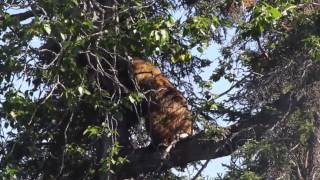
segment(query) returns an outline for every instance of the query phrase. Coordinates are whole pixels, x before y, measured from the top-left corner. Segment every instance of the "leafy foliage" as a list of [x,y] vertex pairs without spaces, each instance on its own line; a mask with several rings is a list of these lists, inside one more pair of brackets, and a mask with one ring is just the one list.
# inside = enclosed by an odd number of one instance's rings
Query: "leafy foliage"
[[[233,140],[234,136],[254,128],[260,124],[268,124],[254,140],[244,136],[242,141],[248,142],[242,148],[233,150],[232,161],[226,174],[222,179],[310,178],[318,164],[310,159],[316,159],[316,154],[320,151],[315,142],[317,136],[319,105],[314,99],[318,99],[319,50],[319,3],[307,1],[195,1],[185,0],[181,1],[165,0],[156,1],[144,0],[131,1],[75,0],[67,1],[53,0],[4,1],[0,4],[0,117],[1,121],[0,148],[0,176],[9,179],[73,179],[99,179],[119,173],[118,168],[130,163],[126,158],[125,148],[120,145],[120,132],[116,129],[124,122],[129,122],[130,126],[138,124],[130,129],[130,141],[134,149],[142,150],[149,144],[150,139],[142,117],[137,116],[146,98],[141,90],[135,86],[128,65],[131,57],[140,57],[152,60],[171,81],[187,98],[193,116],[195,133],[206,132],[206,138],[217,142],[222,139]],[[217,62],[197,56],[192,52],[204,53],[207,47],[213,43],[220,45],[222,53]],[[166,170],[146,173],[137,177],[178,179],[176,175]],[[227,79],[232,85],[230,89],[219,95],[212,91],[216,81]],[[222,119],[236,125],[245,123],[253,125],[236,129],[218,126]],[[262,122],[254,119],[265,112],[270,118]],[[181,18],[175,17],[178,10],[185,13]],[[205,77],[200,76],[203,71],[212,73]],[[228,145],[222,143],[221,148],[228,149]],[[214,68],[210,65],[214,63],[218,66]],[[229,43],[230,30],[232,38]]]

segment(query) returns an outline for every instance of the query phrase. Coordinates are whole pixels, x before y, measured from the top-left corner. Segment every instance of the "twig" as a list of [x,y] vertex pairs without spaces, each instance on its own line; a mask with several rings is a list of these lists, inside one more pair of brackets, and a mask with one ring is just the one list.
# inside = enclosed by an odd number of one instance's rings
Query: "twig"
[[68,139],[67,138],[67,132],[69,127],[72,122],[74,114],[73,110],[69,119],[69,121],[64,131],[64,138],[65,142],[64,143],[64,147],[61,160],[61,164],[58,177],[60,177],[62,174],[64,166],[65,154],[65,147],[67,143]]
[[216,99],[220,98],[228,93],[236,87],[246,79],[249,75],[246,75],[246,76],[241,79],[241,80],[237,82],[233,85],[227,90],[220,94],[214,99]]
[[200,176],[202,172],[207,166],[210,161],[210,158],[209,160],[205,160],[207,161],[203,164],[201,168],[197,173],[191,180],[196,180],[199,176],[199,174]]

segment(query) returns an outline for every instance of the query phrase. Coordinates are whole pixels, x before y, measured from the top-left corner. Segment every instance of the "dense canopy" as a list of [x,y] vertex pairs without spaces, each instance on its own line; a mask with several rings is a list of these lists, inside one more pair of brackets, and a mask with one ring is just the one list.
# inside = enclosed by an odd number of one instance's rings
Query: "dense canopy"
[[[127,178],[146,179],[187,179],[172,172],[173,167],[178,171],[194,167],[199,171],[188,178],[203,179],[201,173],[211,159],[231,155],[231,161],[225,174],[217,179],[320,179],[320,2],[310,0],[218,0],[69,0],[1,0],[0,6],[0,177],[7,179],[123,179]],[[159,68],[163,77],[180,99],[184,100],[193,123],[193,136],[177,140],[165,157],[161,146],[152,147],[152,130],[145,121],[153,121],[152,116],[144,116],[145,111],[150,112],[150,96],[133,75],[131,65],[133,59],[139,57]],[[202,54],[212,45],[219,46],[220,54],[218,58],[203,58]],[[219,80],[228,81],[231,87],[219,95],[212,90]],[[166,100],[158,100],[160,109],[174,106],[163,105]],[[177,121],[166,114],[167,122]],[[123,141],[131,146],[125,148]],[[153,96],[164,97],[154,92]],[[123,140],[124,133],[129,139]],[[118,130],[124,127],[127,131]]]

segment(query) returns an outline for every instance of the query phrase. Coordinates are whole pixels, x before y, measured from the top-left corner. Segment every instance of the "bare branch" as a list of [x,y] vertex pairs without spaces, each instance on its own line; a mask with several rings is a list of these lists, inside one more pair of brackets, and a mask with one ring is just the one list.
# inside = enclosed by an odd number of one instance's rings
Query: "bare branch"
[[[29,11],[21,13],[11,15],[11,17],[17,18],[19,21],[23,21],[32,17],[35,17],[36,15],[37,14],[41,12],[42,11],[35,11],[37,12],[32,11]],[[4,18],[5,17],[0,17],[0,19]]]
[[201,168],[197,173],[192,179],[192,180],[196,180],[199,176],[199,174],[200,176],[202,172],[207,166],[210,161],[211,160],[206,160],[206,161],[202,166]]

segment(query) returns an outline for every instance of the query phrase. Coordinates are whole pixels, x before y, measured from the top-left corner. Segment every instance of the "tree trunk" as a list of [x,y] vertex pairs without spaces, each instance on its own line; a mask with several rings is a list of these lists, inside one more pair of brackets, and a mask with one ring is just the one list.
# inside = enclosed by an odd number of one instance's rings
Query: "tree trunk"
[[312,164],[311,168],[312,167],[311,171],[310,176],[308,179],[312,180],[316,180],[320,179],[320,108],[318,112],[317,111],[317,116],[315,120],[315,124],[314,135],[312,139],[312,142],[313,148],[311,152],[312,152],[311,158]]
[[307,99],[306,105],[306,109],[307,111],[311,111],[314,115],[314,119],[313,126],[314,124],[313,134],[310,140],[309,148],[308,152],[310,152],[309,157],[308,156],[309,160],[308,172],[306,179],[309,180],[319,180],[320,178],[320,81],[315,81],[317,82],[314,82],[306,93]]

